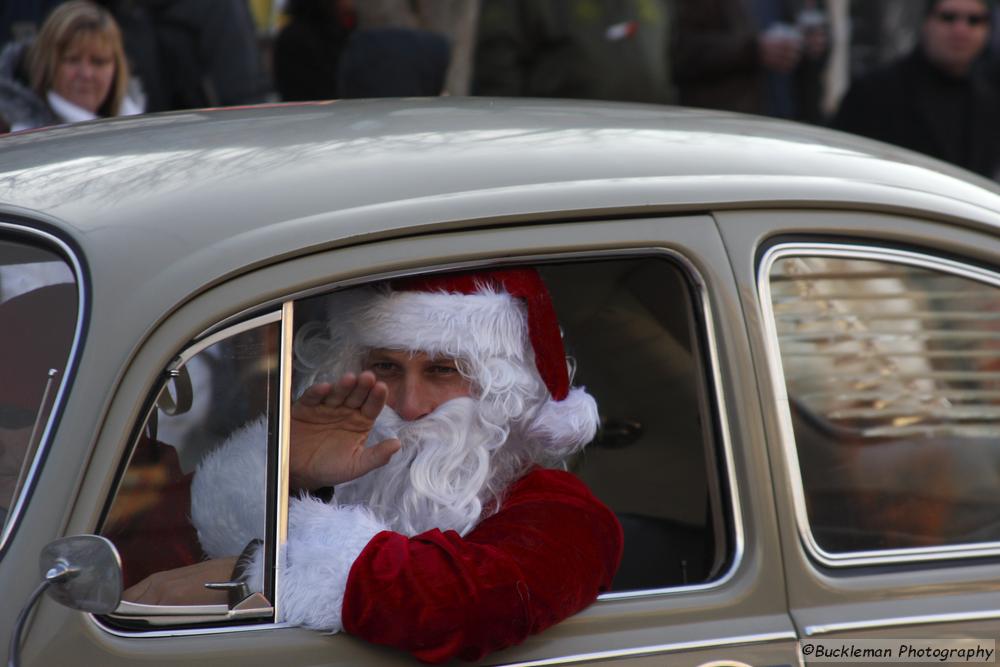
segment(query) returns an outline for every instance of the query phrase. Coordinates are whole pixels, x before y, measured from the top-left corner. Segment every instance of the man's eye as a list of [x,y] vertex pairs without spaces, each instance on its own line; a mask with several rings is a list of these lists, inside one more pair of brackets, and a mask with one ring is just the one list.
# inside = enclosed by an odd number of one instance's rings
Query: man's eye
[[374,362],[369,365],[369,369],[377,373],[388,373],[393,372],[396,368],[396,364],[389,362]]
[[438,375],[443,375],[458,374],[458,369],[452,366],[440,365],[435,365],[430,367],[429,371],[433,374]]

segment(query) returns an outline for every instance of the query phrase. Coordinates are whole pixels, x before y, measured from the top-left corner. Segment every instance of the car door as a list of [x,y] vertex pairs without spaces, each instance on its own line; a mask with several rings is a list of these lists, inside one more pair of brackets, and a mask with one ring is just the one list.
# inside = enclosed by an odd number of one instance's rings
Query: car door
[[[535,665],[615,662],[640,665],[797,665],[796,634],[789,617],[766,443],[744,321],[731,268],[715,224],[707,215],[581,222],[425,234],[329,250],[257,269],[203,292],[168,317],[138,348],[132,363],[116,383],[65,532],[102,532],[119,544],[128,578],[179,565],[199,557],[178,547],[192,544],[183,519],[184,480],[219,440],[251,414],[265,414],[259,437],[269,456],[266,474],[254,485],[271,560],[286,536],[287,486],[287,413],[292,399],[294,346],[298,332],[339,293],[391,277],[467,267],[526,265],[538,268],[549,284],[580,381],[592,389],[602,409],[603,429],[596,442],[566,465],[618,514],[626,535],[624,562],[612,589],[589,608],[519,645],[486,657],[481,664]],[[281,578],[273,578],[254,601],[184,609],[123,607],[108,617],[93,617],[43,601],[25,641],[25,664],[89,663],[106,665],[199,663],[224,665],[407,664],[413,658],[342,634],[331,636],[286,626],[275,600]],[[218,376],[251,392],[225,409],[227,393],[207,389]],[[32,563],[17,563],[22,577],[34,576]],[[3,561],[0,572],[7,578],[15,565]]]
[[852,645],[851,640],[989,639],[997,634],[1000,538],[996,520],[1000,491],[996,381],[1000,242],[988,225],[970,228],[954,222],[874,212],[801,211],[723,212],[717,215],[741,285],[747,317],[761,317],[750,333],[763,392],[772,396],[765,411],[792,616],[803,638]]

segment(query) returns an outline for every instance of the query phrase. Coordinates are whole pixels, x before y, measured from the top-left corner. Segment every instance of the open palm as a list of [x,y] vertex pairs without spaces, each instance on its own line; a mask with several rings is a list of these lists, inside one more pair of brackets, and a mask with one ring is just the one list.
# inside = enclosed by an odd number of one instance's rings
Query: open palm
[[386,464],[401,445],[397,439],[389,439],[369,447],[365,446],[366,439],[386,402],[388,390],[384,383],[377,382],[373,373],[366,371],[358,375],[347,373],[336,383],[321,383],[310,386],[292,406],[290,453],[290,484],[297,489],[312,489],[343,483],[359,477],[376,468]]

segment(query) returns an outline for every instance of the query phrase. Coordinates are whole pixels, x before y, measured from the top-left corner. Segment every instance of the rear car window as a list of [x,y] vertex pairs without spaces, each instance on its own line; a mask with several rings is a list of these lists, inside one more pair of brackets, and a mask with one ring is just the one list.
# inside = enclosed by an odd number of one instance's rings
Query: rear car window
[[1000,440],[1000,291],[991,273],[941,260],[900,253],[883,259],[872,256],[783,255],[773,262],[767,277],[809,527],[818,547],[830,554],[848,554],[890,550],[935,549],[1000,542]]

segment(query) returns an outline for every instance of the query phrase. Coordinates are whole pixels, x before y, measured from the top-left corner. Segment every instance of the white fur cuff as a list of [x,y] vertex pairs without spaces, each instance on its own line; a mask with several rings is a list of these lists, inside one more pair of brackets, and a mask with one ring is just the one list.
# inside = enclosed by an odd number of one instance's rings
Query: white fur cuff
[[280,581],[280,600],[283,611],[283,621],[313,629],[334,632],[342,630],[342,607],[349,572],[354,562],[371,539],[388,528],[368,510],[360,506],[340,506],[325,503],[311,495],[291,500],[289,510],[289,536],[281,562]]

